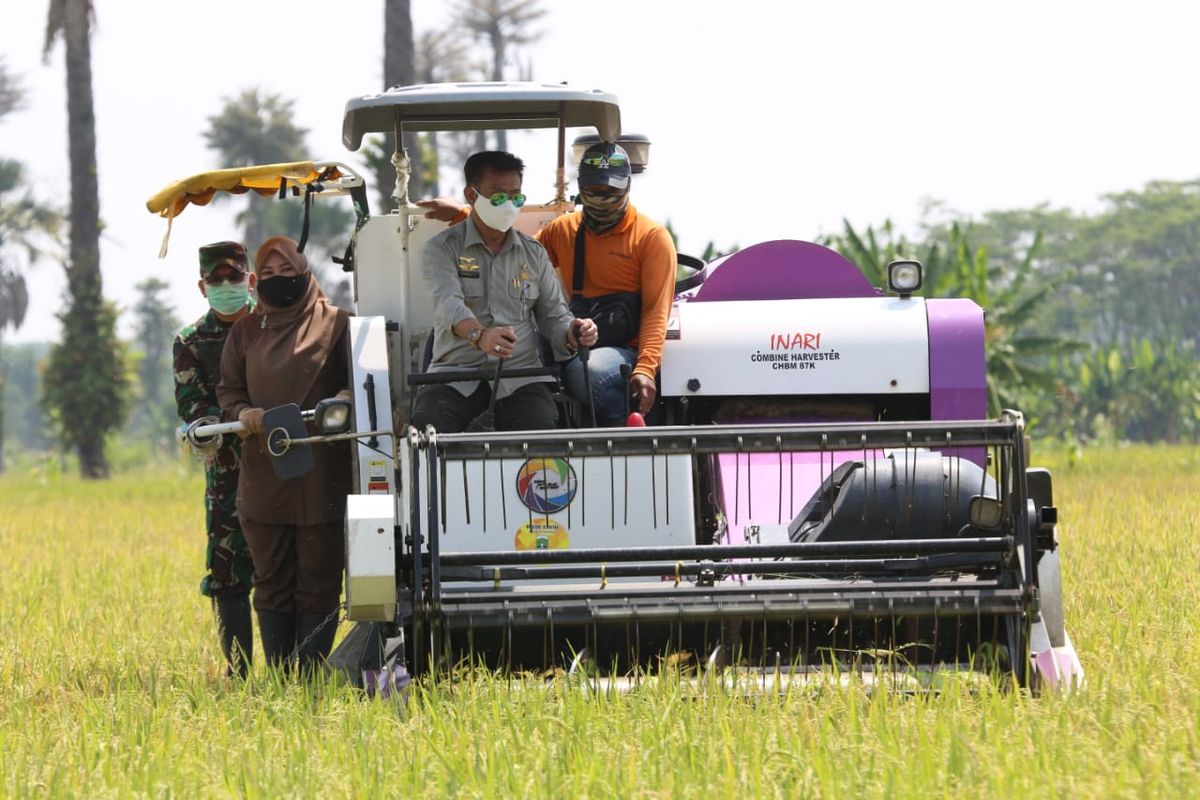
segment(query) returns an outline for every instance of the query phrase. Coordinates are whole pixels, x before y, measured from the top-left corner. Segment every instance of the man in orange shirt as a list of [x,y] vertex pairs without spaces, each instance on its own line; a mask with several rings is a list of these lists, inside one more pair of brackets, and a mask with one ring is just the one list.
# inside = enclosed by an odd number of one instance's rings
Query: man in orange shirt
[[566,386],[577,399],[588,402],[584,368],[590,373],[591,398],[598,425],[619,425],[625,423],[625,390],[620,366],[631,365],[630,390],[634,400],[633,408],[644,415],[650,411],[656,395],[656,381],[673,294],[677,258],[673,242],[668,230],[637,211],[629,202],[631,168],[627,154],[619,145],[601,142],[587,149],[579,166],[579,187],[583,210],[559,216],[544,227],[536,237],[547,250],[551,263],[558,269],[575,315],[594,319],[600,329],[600,340],[585,366],[577,356],[566,364]]

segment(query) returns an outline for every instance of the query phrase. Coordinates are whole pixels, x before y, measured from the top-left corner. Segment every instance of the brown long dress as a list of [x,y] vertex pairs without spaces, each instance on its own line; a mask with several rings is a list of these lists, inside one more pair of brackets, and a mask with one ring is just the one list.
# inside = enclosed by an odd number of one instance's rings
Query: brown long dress
[[[255,565],[255,608],[292,612],[319,611],[335,608],[340,598],[345,504],[351,483],[349,442],[312,445],[314,468],[304,476],[284,481],[276,480],[262,434],[245,440],[237,496],[237,507]],[[349,314],[330,303],[312,276],[304,296],[291,307],[276,310],[262,301],[254,313],[237,321],[231,329],[222,357],[218,399],[225,418],[234,421],[245,408],[268,409],[291,402],[307,409],[349,387]],[[278,249],[306,271],[307,263],[291,241],[281,237],[266,242],[257,254],[259,264],[270,249]]]

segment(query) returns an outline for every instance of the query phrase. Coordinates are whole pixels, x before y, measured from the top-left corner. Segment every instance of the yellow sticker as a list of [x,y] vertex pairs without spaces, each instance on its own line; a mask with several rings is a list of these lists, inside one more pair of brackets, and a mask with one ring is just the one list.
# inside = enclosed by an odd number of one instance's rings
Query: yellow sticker
[[543,517],[534,519],[520,527],[516,533],[513,546],[518,550],[551,549],[567,549],[569,545],[569,538],[568,531],[558,522],[549,518]]

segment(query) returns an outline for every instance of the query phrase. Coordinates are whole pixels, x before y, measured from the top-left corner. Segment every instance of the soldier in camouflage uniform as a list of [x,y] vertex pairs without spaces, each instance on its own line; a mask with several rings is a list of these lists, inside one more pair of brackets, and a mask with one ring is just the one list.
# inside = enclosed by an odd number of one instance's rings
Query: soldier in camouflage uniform
[[[254,570],[235,507],[241,452],[239,437],[225,436],[220,447],[206,455],[206,488],[205,499],[207,535],[206,574],[199,585],[202,594],[213,599],[223,654],[229,664],[229,674],[246,675],[251,659],[253,636],[249,596]],[[252,310],[250,295],[256,277],[248,268],[245,248],[239,243],[227,241],[206,245],[199,249],[200,273],[199,289],[210,305],[210,311],[180,332],[172,346],[177,412],[185,424],[207,416],[219,418],[221,413],[216,394],[222,353],[232,323]]]

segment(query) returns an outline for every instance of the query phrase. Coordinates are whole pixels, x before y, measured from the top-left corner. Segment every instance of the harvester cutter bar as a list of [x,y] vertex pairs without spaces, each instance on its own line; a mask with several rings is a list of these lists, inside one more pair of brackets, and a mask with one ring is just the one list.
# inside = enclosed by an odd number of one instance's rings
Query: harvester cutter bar
[[442,568],[441,579],[444,584],[454,581],[597,579],[629,577],[706,577],[717,580],[735,576],[762,575],[776,577],[832,574],[933,572],[949,570],[975,570],[1002,566],[1006,560],[1002,554],[945,554],[912,558],[870,559],[799,560],[756,562],[685,563],[669,567],[660,564],[631,563],[604,565],[578,564],[574,565],[521,567],[474,567]]
[[612,598],[597,597],[594,590],[564,591],[500,599],[480,593],[444,597],[440,614],[442,626],[448,630],[543,626],[552,623],[562,626],[612,622],[651,622],[744,620],[855,619],[915,616],[966,617],[1019,614],[1026,611],[1027,598],[1020,589],[1002,588],[992,581],[981,581],[970,589],[953,589],[931,583],[915,585],[908,583],[890,592],[875,588],[827,588],[810,593],[789,589],[740,591],[732,586],[701,590],[690,588],[683,596],[669,587],[657,592],[626,593]]

